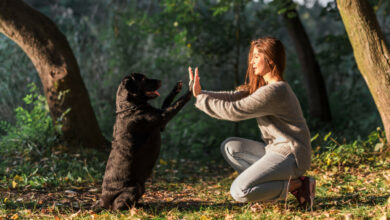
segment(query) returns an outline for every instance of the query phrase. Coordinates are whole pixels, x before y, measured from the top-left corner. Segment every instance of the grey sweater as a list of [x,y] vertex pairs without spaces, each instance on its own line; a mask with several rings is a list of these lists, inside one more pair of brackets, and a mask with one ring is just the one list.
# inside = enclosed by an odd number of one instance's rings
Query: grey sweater
[[223,120],[238,121],[249,119],[256,118],[260,130],[264,141],[266,145],[266,151],[273,151],[278,152],[286,156],[292,152],[295,156],[298,168],[302,170],[309,170],[311,163],[311,146],[310,133],[305,120],[298,100],[288,83],[280,81],[261,87],[251,94],[243,91],[229,91],[215,92],[202,90],[201,94],[197,95],[195,106],[199,109],[212,117]]

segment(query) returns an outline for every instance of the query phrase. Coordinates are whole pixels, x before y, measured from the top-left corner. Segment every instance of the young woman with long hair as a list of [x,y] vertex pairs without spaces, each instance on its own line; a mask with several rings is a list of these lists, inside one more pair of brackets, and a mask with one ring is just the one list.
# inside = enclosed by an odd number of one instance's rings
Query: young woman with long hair
[[248,67],[244,84],[236,88],[236,91],[224,91],[216,92],[201,90],[198,68],[195,69],[195,78],[190,66],[189,72],[193,94],[196,98],[195,106],[199,109],[212,117],[222,120],[237,121],[255,118],[262,135],[262,142],[236,137],[227,138],[221,145],[222,154],[226,160],[239,174],[232,184],[230,191],[233,198],[240,202],[263,201],[285,199],[290,191],[295,196],[301,206],[312,206],[315,193],[315,179],[303,175],[311,166],[311,148],[310,133],[305,120],[298,100],[289,85],[283,78],[283,73],[285,69],[285,48],[279,39],[268,37],[252,41],[248,57]]

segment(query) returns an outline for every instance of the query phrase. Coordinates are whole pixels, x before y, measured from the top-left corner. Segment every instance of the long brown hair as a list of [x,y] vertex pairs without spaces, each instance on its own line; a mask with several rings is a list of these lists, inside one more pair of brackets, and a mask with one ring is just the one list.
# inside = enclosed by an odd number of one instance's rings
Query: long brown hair
[[285,50],[283,45],[280,40],[273,37],[266,37],[264,38],[260,38],[251,42],[250,48],[248,56],[248,66],[247,70],[244,84],[236,88],[236,90],[241,90],[247,91],[251,94],[259,88],[267,84],[266,83],[263,78],[263,77],[255,75],[253,70],[252,61],[254,48],[258,48],[257,49],[259,53],[263,53],[266,60],[270,66],[271,70],[271,74],[276,77],[281,81],[283,81],[283,75],[285,68]]

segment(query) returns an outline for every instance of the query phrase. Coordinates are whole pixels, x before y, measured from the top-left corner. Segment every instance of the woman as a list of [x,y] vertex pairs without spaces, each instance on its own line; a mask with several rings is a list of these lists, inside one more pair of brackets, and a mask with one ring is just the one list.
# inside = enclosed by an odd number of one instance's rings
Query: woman
[[233,198],[239,202],[265,201],[285,199],[290,191],[296,198],[301,206],[313,205],[313,201],[315,194],[315,179],[303,175],[311,166],[311,153],[310,134],[298,100],[289,85],[283,79],[283,74],[285,67],[285,52],[283,44],[277,39],[270,37],[258,39],[252,42],[248,57],[248,66],[245,84],[230,92],[214,92],[201,90],[198,69],[195,69],[195,80],[190,66],[189,71],[193,94],[196,98],[195,106],[199,109],[212,117],[222,120],[237,121],[255,118],[261,131],[264,143],[237,137],[230,137],[221,144],[221,151],[226,160],[239,174],[232,184],[230,191]]

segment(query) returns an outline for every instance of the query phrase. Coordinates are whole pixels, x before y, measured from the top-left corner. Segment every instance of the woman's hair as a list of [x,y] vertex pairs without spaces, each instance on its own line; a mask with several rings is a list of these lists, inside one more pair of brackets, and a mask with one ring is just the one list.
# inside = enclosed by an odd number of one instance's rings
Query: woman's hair
[[241,90],[248,91],[251,95],[255,91],[262,86],[266,84],[263,78],[254,74],[254,70],[252,64],[252,60],[254,48],[258,48],[257,49],[259,53],[263,53],[265,58],[265,62],[269,64],[271,69],[271,74],[275,77],[279,78],[279,80],[283,81],[283,73],[285,69],[285,50],[283,45],[280,40],[272,37],[267,37],[263,38],[260,38],[251,42],[251,44],[248,56],[248,68],[246,73],[245,82],[244,84],[236,88],[236,90]]

